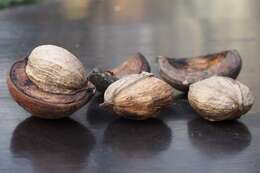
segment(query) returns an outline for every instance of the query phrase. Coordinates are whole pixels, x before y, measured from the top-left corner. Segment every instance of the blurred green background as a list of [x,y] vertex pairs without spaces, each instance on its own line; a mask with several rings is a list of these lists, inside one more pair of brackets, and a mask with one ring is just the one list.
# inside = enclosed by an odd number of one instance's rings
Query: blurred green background
[[24,4],[29,4],[33,3],[37,1],[40,1],[38,0],[0,0],[0,9],[12,6]]

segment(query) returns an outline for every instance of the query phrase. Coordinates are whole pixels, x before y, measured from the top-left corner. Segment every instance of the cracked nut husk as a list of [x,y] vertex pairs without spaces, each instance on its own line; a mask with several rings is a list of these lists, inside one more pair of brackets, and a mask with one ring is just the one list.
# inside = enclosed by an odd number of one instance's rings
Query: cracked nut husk
[[123,77],[124,76],[132,74],[139,74],[144,71],[146,72],[150,72],[150,66],[147,60],[141,53],[137,53],[137,54],[130,56],[126,61],[112,69],[111,69],[104,71],[100,69],[96,68],[91,71],[88,76],[88,80],[92,82],[94,84],[98,91],[104,93],[108,86],[117,80]]
[[104,103],[101,105],[110,108],[120,116],[126,118],[133,119],[142,120],[150,118],[155,117],[157,112],[163,107],[167,106],[171,104],[173,100],[173,90],[171,86],[162,80],[155,77],[150,73],[144,72],[140,74],[134,74],[126,76],[118,80],[110,85],[106,90],[104,94]]
[[215,76],[195,83],[190,86],[188,94],[188,99],[190,104],[195,110],[197,112],[205,119],[210,121],[214,121],[231,120],[239,118],[250,110],[254,102],[254,97],[252,93],[248,87],[240,82],[231,78],[225,77]]
[[158,57],[158,62],[160,70],[160,76],[167,82],[172,86],[177,89],[184,92],[188,92],[189,86],[194,83],[207,78],[214,76],[222,76],[229,77],[235,79],[239,75],[242,64],[242,61],[239,52],[236,50],[225,50],[227,51],[222,51],[215,53],[210,54],[186,58],[175,58],[161,57],[163,56]]

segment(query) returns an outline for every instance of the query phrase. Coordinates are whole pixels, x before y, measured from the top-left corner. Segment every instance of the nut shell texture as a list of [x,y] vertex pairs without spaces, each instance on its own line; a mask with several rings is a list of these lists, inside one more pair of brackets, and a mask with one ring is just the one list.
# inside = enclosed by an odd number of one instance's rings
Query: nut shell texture
[[188,97],[189,102],[194,109],[205,119],[212,121],[217,121],[237,119],[242,115],[248,112],[252,106],[254,102],[254,97],[252,93],[249,88],[240,82],[227,77],[214,76],[210,78],[200,81],[191,85],[189,90]]
[[104,104],[111,106],[114,111],[119,115],[127,118],[134,119],[138,119],[140,120],[155,117],[159,109],[172,103],[172,96],[173,92],[172,91],[172,87],[165,82],[159,79],[154,77],[151,73],[144,72],[140,74],[134,74],[126,76],[115,82],[110,85],[105,92],[104,97]]
[[28,61],[26,67],[26,73],[31,81],[32,81],[40,88],[47,92],[55,93],[60,94],[69,94],[78,89],[82,88],[85,84],[87,80],[86,77],[86,72],[82,64],[73,54],[66,50],[60,47],[52,45],[41,45],[43,46],[36,47],[31,53],[28,58]]
[[87,103],[95,93],[95,88],[90,82],[86,83],[84,88],[79,90],[73,94],[55,94],[44,91],[36,86],[28,77],[25,72],[26,61],[27,59],[18,61],[11,66],[10,72],[7,78],[7,85],[10,93],[13,98],[17,103],[34,116],[46,119],[54,119],[63,118],[68,116],[79,109]]

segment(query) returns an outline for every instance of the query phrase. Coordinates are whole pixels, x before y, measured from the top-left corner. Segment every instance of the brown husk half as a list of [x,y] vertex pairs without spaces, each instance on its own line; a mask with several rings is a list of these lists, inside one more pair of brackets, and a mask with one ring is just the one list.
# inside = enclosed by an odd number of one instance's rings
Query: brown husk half
[[134,74],[138,74],[142,72],[142,71],[149,72],[150,72],[150,66],[148,62],[144,56],[140,53],[138,53],[128,58],[129,59],[116,67],[112,69],[104,71],[100,69],[95,68],[88,76],[88,80],[90,81],[96,86],[97,90],[103,93],[107,88],[112,83],[126,75]]
[[182,91],[187,92],[191,84],[201,80],[208,78],[212,76],[223,76],[230,77],[236,79],[241,69],[242,61],[240,56],[237,50],[228,50],[220,52],[196,57],[186,58],[175,58],[161,57],[163,56],[158,57],[158,61],[160,70],[161,77],[175,88]]

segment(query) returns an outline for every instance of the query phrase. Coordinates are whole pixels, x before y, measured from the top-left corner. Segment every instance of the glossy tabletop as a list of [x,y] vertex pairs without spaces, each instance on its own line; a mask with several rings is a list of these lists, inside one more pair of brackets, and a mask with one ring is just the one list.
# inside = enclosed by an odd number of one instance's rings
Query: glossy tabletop
[[[260,67],[260,1],[255,0],[119,0],[49,0],[37,4],[6,9],[0,11],[0,157],[0,173],[81,173],[85,172],[100,173],[159,173],[188,173],[193,172],[218,173],[222,172],[235,173],[255,173],[260,172]],[[88,71],[97,66],[104,69],[113,67],[127,59],[129,55],[141,52],[146,56],[152,68],[152,72],[158,76],[158,69],[155,56],[162,55],[173,57],[187,57],[211,53],[228,49],[237,49],[241,54],[243,61],[243,67],[238,79],[249,86],[255,94],[255,104],[250,112],[237,121],[220,123],[210,123],[203,120],[192,110],[187,101],[186,96],[177,91],[175,102],[167,109],[161,112],[158,118],[141,122],[119,119],[114,115],[99,108],[97,104],[102,103],[102,96],[98,94],[84,107],[67,119],[53,121],[33,118],[12,100],[7,89],[5,78],[11,66],[15,61],[24,57],[35,47],[41,44],[55,44],[63,47],[74,53],[84,64]]]

